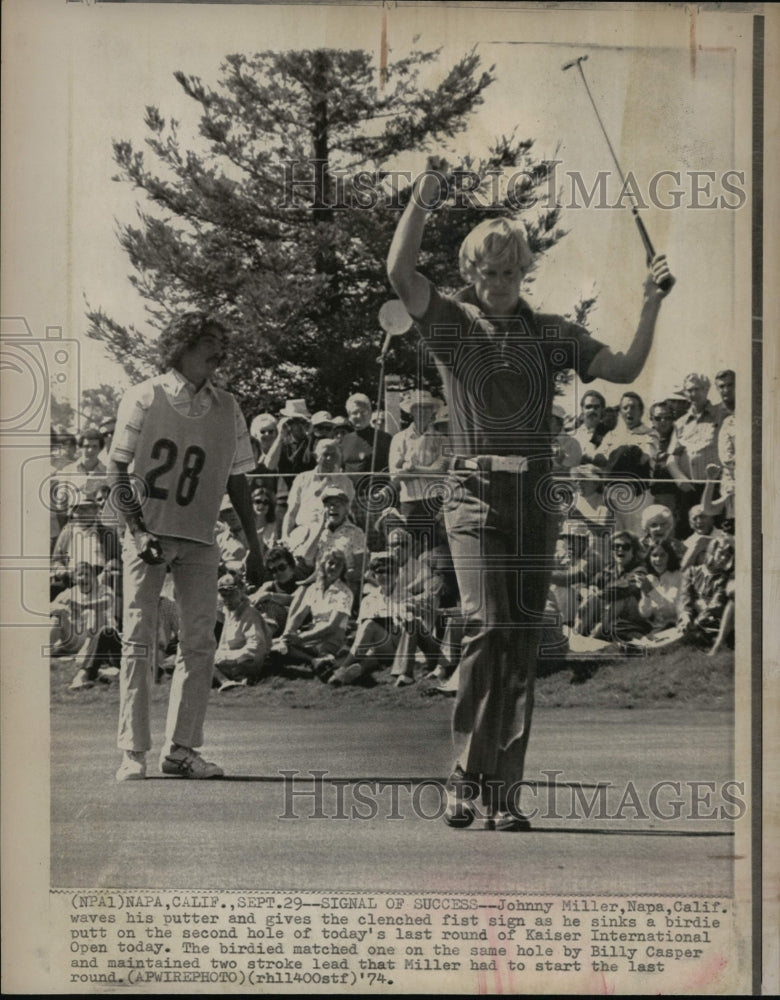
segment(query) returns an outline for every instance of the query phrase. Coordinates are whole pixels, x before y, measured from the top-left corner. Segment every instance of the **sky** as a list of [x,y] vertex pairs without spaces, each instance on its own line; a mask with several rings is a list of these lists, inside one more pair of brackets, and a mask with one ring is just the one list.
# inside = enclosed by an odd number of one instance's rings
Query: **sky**
[[[526,294],[533,305],[550,312],[568,312],[581,294],[599,296],[589,324],[595,336],[617,350],[627,347],[638,320],[645,270],[644,251],[628,207],[614,207],[620,188],[608,148],[576,68],[563,73],[563,62],[587,54],[583,69],[623,172],[631,172],[647,202],[651,180],[662,171],[680,171],[680,207],[664,209],[652,204],[642,214],[657,250],[666,253],[678,283],[662,307],[652,357],[634,387],[649,401],[669,394],[687,371],[741,367],[749,341],[745,241],[749,203],[737,209],[702,207],[723,198],[733,203],[746,199],[723,190],[723,174],[733,170],[732,185],[747,191],[750,167],[744,133],[744,48],[749,43],[750,23],[737,13],[692,17],[687,12],[649,4],[642,12],[607,4],[597,11],[426,5],[386,10],[390,58],[404,55],[412,45],[443,50],[424,83],[435,85],[451,63],[473,47],[497,75],[467,133],[452,141],[445,153],[477,152],[500,133],[534,138],[536,155],[556,158],[567,236],[540,262]],[[196,129],[198,105],[184,96],[172,73],[179,69],[214,83],[223,57],[230,52],[325,45],[379,50],[383,10],[376,5],[306,7],[304,18],[294,6],[21,3],[12,1],[4,32],[5,98],[19,114],[5,127],[17,156],[4,158],[4,192],[3,315],[25,316],[38,337],[52,325],[78,344],[67,385],[126,384],[124,375],[99,344],[85,338],[87,302],[121,321],[147,325],[142,301],[126,279],[132,269],[116,240],[117,222],[134,222],[140,192],[113,181],[112,139],[128,139],[142,147],[144,107],[155,103],[164,115],[181,119],[181,133]],[[601,171],[607,171],[607,206],[575,204],[575,173],[590,192]],[[658,186],[659,198],[670,204],[673,185],[668,173]],[[699,181],[700,195],[694,192],[691,171],[712,172],[714,179]],[[407,168],[416,171],[425,163],[423,151],[408,158]],[[596,383],[613,403],[620,390]]]

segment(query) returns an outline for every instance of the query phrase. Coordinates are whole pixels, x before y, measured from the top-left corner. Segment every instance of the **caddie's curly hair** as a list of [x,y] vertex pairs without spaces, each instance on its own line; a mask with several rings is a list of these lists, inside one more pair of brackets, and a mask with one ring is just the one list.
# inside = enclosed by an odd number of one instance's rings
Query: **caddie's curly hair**
[[210,313],[199,311],[190,311],[174,318],[161,333],[158,340],[159,358],[158,364],[161,371],[166,371],[172,367],[177,369],[182,355],[185,351],[194,346],[201,337],[209,333],[217,332],[225,338],[229,332],[222,320]]

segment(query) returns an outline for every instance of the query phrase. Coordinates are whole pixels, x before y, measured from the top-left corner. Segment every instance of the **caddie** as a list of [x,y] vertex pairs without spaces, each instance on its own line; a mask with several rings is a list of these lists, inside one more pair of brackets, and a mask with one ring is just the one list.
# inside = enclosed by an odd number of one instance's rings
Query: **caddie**
[[245,473],[253,471],[254,459],[246,423],[233,395],[213,385],[211,378],[227,352],[228,333],[221,320],[202,312],[189,312],[174,319],[159,336],[161,374],[132,387],[121,400],[109,459],[116,507],[121,511],[126,528],[123,541],[124,603],[118,746],[124,753],[116,777],[120,782],[146,777],[146,753],[151,749],[150,696],[153,658],[157,640],[157,607],[168,564],[171,569],[181,625],[179,649],[171,684],[164,745],[159,768],[166,774],[198,779],[222,777],[223,768],[202,758],[200,751],[214,665],[219,549],[215,541],[215,527],[225,489],[248,538],[247,578],[259,583],[262,560]]

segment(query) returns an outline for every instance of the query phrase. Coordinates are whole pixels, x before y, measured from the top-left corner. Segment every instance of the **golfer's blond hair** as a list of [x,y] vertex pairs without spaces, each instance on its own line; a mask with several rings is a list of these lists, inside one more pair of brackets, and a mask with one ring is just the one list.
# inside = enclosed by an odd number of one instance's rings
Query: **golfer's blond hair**
[[496,263],[510,261],[526,270],[532,265],[533,260],[524,225],[519,221],[507,218],[494,218],[481,223],[468,234],[461,245],[459,255],[459,267],[462,278],[470,284],[475,280],[477,267],[484,262]]

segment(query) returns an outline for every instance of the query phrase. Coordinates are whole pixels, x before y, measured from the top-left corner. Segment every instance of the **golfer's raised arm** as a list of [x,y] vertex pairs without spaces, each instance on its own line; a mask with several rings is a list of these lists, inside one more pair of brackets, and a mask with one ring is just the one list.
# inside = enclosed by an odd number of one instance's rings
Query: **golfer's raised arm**
[[633,382],[643,369],[652,345],[656,321],[662,300],[667,295],[671,285],[665,289],[660,286],[670,274],[665,256],[659,254],[652,260],[650,272],[644,284],[644,296],[638,325],[631,344],[626,352],[615,352],[609,347],[603,348],[593,359],[589,367],[588,373],[591,378],[602,378],[614,383],[625,384]]
[[418,271],[416,265],[428,212],[426,206],[434,203],[440,189],[440,179],[436,177],[434,172],[442,174],[447,166],[443,160],[432,157],[428,161],[427,171],[415,181],[410,200],[399,221],[389,250],[387,266],[389,282],[412,317],[421,317],[427,309],[430,296],[429,281]]

